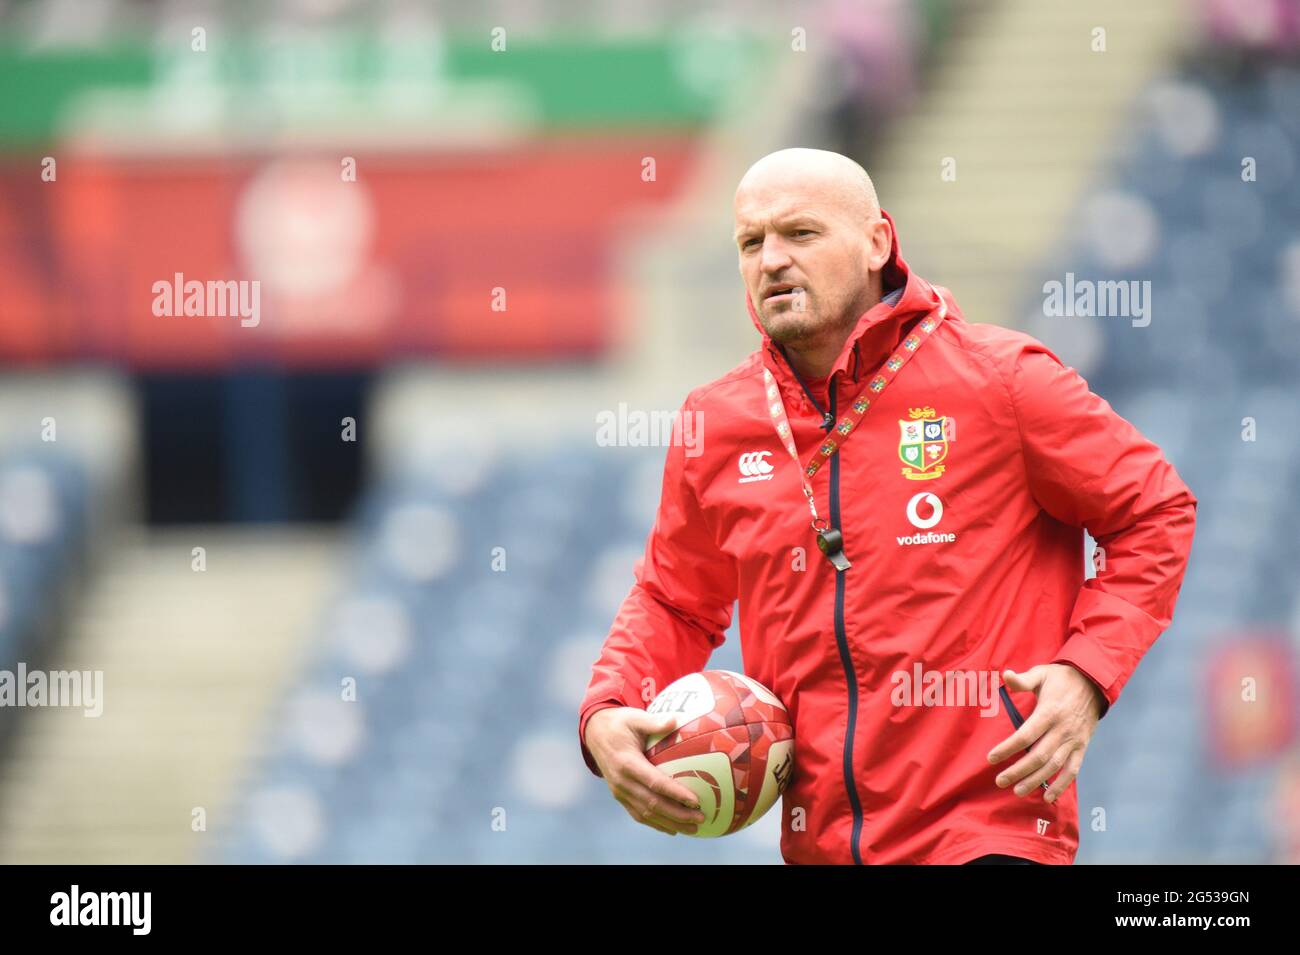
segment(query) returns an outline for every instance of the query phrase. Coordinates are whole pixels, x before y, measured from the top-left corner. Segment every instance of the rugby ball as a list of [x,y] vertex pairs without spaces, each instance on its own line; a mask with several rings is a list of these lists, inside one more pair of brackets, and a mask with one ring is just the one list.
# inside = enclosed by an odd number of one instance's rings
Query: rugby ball
[[671,715],[677,719],[672,730],[650,736],[645,750],[649,762],[698,795],[705,819],[692,835],[708,839],[740,831],[764,815],[788,786],[793,772],[794,741],[792,724],[784,705],[771,691],[753,679],[731,671],[711,670],[687,675],[661,691],[646,709],[653,716]]

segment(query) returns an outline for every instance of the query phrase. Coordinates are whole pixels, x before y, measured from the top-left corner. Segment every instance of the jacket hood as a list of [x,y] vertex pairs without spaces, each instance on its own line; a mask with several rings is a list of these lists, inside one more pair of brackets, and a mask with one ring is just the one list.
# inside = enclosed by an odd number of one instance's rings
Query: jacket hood
[[[899,344],[909,324],[929,313],[935,306],[935,291],[929,283],[911,271],[901,254],[896,228],[891,216],[882,209],[881,215],[889,225],[891,240],[891,255],[882,269],[883,287],[886,294],[902,286],[904,292],[895,304],[880,302],[860,316],[832,367],[831,376],[840,372],[841,380],[848,378],[855,381],[880,365]],[[763,328],[747,289],[745,301],[752,322],[762,337],[761,353],[764,364],[780,379],[788,380],[792,378],[791,370],[780,350]]]

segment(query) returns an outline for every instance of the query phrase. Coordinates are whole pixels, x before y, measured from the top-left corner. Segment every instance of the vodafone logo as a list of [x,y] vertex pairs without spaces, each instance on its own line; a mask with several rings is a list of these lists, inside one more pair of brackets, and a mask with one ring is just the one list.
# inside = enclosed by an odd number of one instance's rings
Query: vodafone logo
[[[916,528],[926,530],[938,524],[943,515],[943,504],[935,494],[928,492],[922,492],[913,496],[908,503],[906,511],[909,522]],[[923,501],[932,512],[930,517],[922,519],[918,513],[918,507]]]
[[741,454],[738,460],[738,466],[741,476],[738,483],[746,483],[765,480],[770,480],[773,476],[774,466],[765,459],[773,453],[769,451],[754,451]]
[[[934,493],[922,492],[913,496],[909,501],[906,508],[906,514],[909,521],[913,526],[928,533],[900,536],[896,537],[898,545],[909,545],[951,543],[957,539],[956,533],[944,533],[928,532],[942,520],[944,511],[942,502]],[[920,517],[923,508],[930,513],[927,517]]]

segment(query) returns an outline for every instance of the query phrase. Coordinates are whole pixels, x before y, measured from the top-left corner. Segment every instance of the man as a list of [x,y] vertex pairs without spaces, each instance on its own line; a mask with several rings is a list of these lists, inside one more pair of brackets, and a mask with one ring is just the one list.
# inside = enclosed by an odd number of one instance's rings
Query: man
[[[965,321],[950,293],[910,271],[865,170],[839,154],[793,148],[765,156],[745,174],[735,196],[735,237],[750,316],[763,339],[760,349],[727,375],[690,393],[681,411],[706,417],[709,439],[699,456],[669,447],[658,516],[579,710],[583,757],[634,819],[666,833],[692,832],[700,816],[694,794],[649,764],[642,754],[645,737],[673,722],[646,716],[645,703],[673,680],[704,668],[739,603],[744,670],[784,701],[795,727],[795,771],[782,806],[782,854],[789,863],[1073,862],[1078,844],[1077,775],[1093,731],[1173,612],[1190,550],[1197,501],[1161,453],[1043,345],[1020,331]],[[1083,528],[1098,542],[1097,575],[1085,582]]]

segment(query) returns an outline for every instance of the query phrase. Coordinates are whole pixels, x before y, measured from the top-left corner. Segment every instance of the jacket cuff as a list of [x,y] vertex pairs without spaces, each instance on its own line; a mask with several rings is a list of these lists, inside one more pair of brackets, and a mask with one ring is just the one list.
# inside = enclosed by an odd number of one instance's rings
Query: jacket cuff
[[603,778],[603,775],[600,771],[585,743],[585,734],[587,723],[593,714],[603,709],[626,706],[621,700],[611,698],[590,703],[581,711],[578,728],[580,748],[585,762],[591,772],[598,777]]
[[1099,718],[1104,717],[1118,697],[1121,684],[1117,677],[1114,665],[1103,650],[1085,634],[1077,633],[1066,642],[1062,649],[1051,662],[1072,666],[1090,680],[1100,691],[1103,698],[1103,705]]

